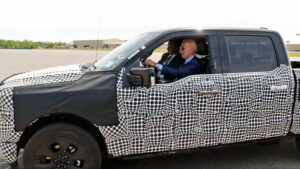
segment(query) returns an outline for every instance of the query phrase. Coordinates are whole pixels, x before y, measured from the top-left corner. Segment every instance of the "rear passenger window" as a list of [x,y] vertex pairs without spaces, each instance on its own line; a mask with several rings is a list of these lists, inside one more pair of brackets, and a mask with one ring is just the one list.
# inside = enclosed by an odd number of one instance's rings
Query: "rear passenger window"
[[275,69],[277,66],[277,60],[275,50],[272,41],[269,37],[257,36],[226,36],[227,48],[228,48],[229,64],[230,72],[250,72],[269,71]]

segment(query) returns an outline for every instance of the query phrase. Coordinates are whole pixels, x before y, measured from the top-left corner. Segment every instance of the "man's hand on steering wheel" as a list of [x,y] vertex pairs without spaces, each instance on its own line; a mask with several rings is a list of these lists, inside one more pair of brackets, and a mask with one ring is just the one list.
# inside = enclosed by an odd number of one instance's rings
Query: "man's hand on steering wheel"
[[157,65],[158,64],[150,59],[147,59],[145,62],[145,64],[152,67],[156,67]]

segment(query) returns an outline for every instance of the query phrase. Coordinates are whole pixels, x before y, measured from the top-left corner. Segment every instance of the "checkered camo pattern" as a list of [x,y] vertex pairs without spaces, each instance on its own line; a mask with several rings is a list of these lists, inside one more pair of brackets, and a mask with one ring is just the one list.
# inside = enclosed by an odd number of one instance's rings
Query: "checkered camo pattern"
[[29,86],[43,84],[47,84],[65,82],[78,80],[83,74],[83,73],[80,69],[79,65],[70,65],[68,66],[63,66],[44,69],[25,73],[13,76],[10,78],[4,81],[5,85],[10,87],[23,86]]
[[7,162],[10,163],[12,163],[16,161],[17,155],[17,144],[15,143],[0,143],[0,159],[2,159]]
[[296,82],[296,89],[295,89],[296,91],[295,100],[293,116],[293,121],[291,129],[291,132],[295,134],[300,134],[300,101],[299,97],[300,87],[299,81],[300,83],[300,70],[298,69],[294,69],[296,80],[297,84]]
[[[119,75],[117,86],[118,112],[120,124],[116,126],[98,126],[105,139],[108,149],[109,154],[115,156],[119,156],[175,150],[218,145],[286,135],[289,129],[289,125],[291,121],[291,114],[294,86],[290,67],[283,65],[270,72],[254,73],[215,74],[209,75],[194,75],[169,84],[158,84],[149,88],[142,87],[132,88],[124,88],[122,85],[125,69],[123,68]],[[218,95],[199,95],[199,91],[219,91]],[[271,91],[271,86],[280,86],[287,85],[288,89],[277,91]]]
[[13,95],[13,89],[14,87],[39,85],[50,84],[65,82],[74,81],[79,79],[85,73],[80,70],[79,65],[71,65],[69,66],[51,68],[20,74],[7,79],[3,82],[4,84],[0,86],[0,147],[1,149],[0,154],[0,158],[7,160],[10,162],[14,162],[16,159],[16,152],[15,154],[16,148],[15,143],[18,142],[23,132],[16,132],[15,129],[14,118]]

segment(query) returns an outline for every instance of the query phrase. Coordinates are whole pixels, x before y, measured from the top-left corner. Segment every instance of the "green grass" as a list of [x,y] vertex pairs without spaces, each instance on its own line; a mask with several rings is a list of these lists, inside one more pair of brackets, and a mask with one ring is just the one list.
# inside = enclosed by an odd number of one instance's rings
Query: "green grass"
[[165,53],[167,53],[167,49],[158,49],[154,50],[154,52]]
[[289,52],[289,56],[292,57],[300,57],[300,52]]

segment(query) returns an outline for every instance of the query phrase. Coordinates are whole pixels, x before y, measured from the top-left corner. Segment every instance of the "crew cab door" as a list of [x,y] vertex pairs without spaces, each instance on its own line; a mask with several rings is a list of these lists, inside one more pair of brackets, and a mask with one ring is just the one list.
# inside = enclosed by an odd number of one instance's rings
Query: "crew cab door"
[[[125,86],[124,80],[128,74],[125,68],[120,72],[117,88],[118,98],[118,106],[120,121],[120,125],[116,128],[120,130],[116,136],[107,142],[109,146],[114,146],[112,154],[133,154],[166,151],[201,147],[215,145],[223,141],[223,137],[220,128],[221,119],[218,113],[222,111],[223,101],[222,94],[223,78],[221,72],[220,58],[217,34],[214,32],[208,34],[209,54],[210,59],[208,64],[212,67],[210,74],[199,74],[186,77],[174,82],[163,84],[158,84],[149,87],[135,86]],[[119,150],[117,147],[123,147]]]
[[280,39],[272,33],[235,32],[234,32],[218,32],[221,51],[224,84],[222,88],[224,103],[224,108],[220,115],[226,116],[228,121],[225,121],[224,143],[229,143],[246,141],[266,138],[277,137],[286,135],[289,129],[291,118],[293,93],[292,93],[294,85],[293,82],[291,68],[283,59],[285,56],[281,46],[279,45]]

